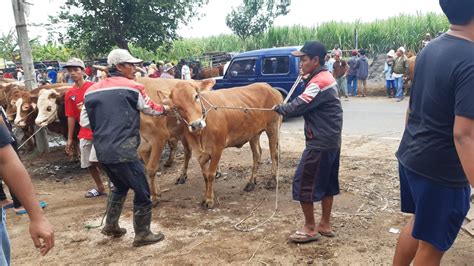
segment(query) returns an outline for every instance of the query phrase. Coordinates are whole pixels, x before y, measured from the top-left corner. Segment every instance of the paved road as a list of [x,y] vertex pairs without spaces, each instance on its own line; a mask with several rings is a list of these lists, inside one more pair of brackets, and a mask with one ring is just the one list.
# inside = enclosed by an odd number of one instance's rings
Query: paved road
[[[408,100],[399,103],[394,100],[385,98],[352,98],[348,101],[343,101],[344,119],[343,135],[356,136],[364,136],[399,139],[402,135],[404,127],[405,115],[408,103]],[[291,119],[285,122],[282,127],[282,132],[301,132],[303,125],[303,118],[297,118]]]

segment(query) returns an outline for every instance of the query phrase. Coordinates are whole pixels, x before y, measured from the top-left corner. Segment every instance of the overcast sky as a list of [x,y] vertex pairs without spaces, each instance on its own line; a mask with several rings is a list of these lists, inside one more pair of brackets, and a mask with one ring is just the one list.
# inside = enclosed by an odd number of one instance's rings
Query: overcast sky
[[[287,25],[293,25],[297,24],[309,26],[313,26],[323,22],[334,20],[339,21],[353,21],[357,20],[366,21],[372,21],[377,19],[381,19],[403,13],[416,14],[417,11],[424,13],[429,12],[434,12],[441,13],[438,0],[360,0],[356,1],[350,0],[325,1],[315,0],[292,0],[289,14],[283,17],[277,18],[275,22],[276,26]],[[230,11],[232,6],[238,6],[243,0],[209,0],[209,4],[202,9],[203,16],[199,21],[193,20],[190,25],[181,27],[179,34],[183,37],[202,37],[224,33],[232,33],[225,24],[225,16]],[[64,0],[28,0],[33,4],[30,8],[29,22],[44,23],[48,21],[48,15],[53,15],[57,13]],[[13,12],[11,6],[11,0],[0,0],[2,7],[0,10],[0,32],[4,33],[14,28],[14,21]],[[42,28],[29,28],[30,38],[39,36],[46,37],[47,33]]]

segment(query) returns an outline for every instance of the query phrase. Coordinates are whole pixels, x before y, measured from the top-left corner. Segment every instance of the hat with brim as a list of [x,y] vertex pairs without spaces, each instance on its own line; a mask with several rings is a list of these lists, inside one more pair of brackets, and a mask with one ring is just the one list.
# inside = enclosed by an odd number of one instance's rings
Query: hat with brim
[[85,69],[85,65],[83,61],[77,58],[72,58],[70,59],[69,59],[63,67],[63,68],[72,67],[78,67],[82,69]]
[[141,60],[132,56],[127,50],[123,49],[113,49],[109,54],[107,58],[108,67],[120,64],[128,63],[133,64],[138,64],[143,62],[143,60]]
[[317,41],[307,41],[301,49],[297,51],[293,51],[292,54],[293,56],[300,57],[307,55],[311,57],[318,56],[321,58],[325,57],[327,53],[325,46],[321,43]]
[[51,66],[50,66],[45,69],[50,70],[55,69]]
[[167,72],[174,68],[174,66],[170,63],[168,63],[164,65],[163,70],[165,72]]
[[391,57],[395,57],[395,52],[393,49],[391,50],[387,53],[387,56]]

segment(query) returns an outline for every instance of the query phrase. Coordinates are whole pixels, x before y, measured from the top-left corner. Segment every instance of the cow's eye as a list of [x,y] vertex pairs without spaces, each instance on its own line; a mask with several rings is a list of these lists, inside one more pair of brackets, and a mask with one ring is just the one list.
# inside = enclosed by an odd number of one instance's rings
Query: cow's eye
[[51,108],[53,107],[49,106],[45,109],[49,112],[53,109]]
[[199,101],[199,94],[196,94],[194,98],[196,98],[193,100],[198,101]]

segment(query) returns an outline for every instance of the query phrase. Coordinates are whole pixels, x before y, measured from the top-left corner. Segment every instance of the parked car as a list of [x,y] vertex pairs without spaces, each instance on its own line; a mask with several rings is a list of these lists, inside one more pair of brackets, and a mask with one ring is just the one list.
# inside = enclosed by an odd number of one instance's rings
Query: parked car
[[[243,86],[258,82],[266,82],[279,91],[285,98],[296,80],[299,74],[299,59],[290,53],[301,48],[294,45],[294,47],[287,47],[263,49],[245,52],[234,56],[226,70],[223,77],[216,78],[216,84],[213,89],[215,90]],[[302,83],[300,83],[291,98],[294,98],[303,92],[304,88]]]

